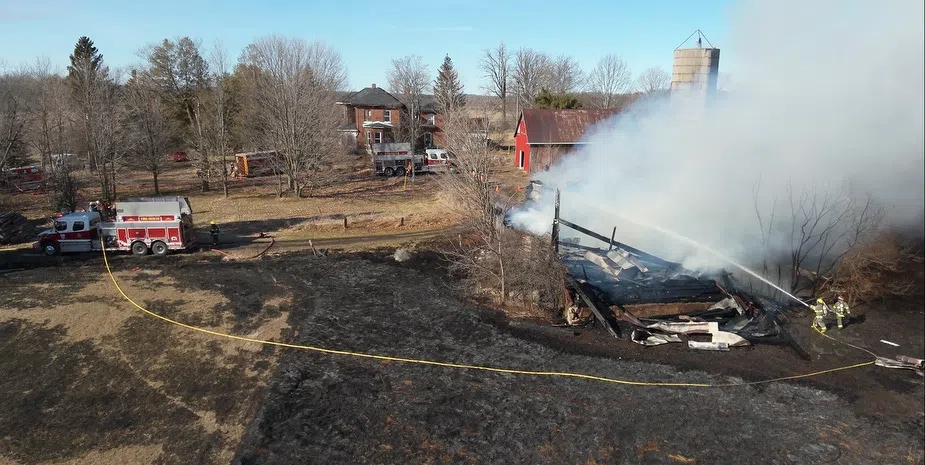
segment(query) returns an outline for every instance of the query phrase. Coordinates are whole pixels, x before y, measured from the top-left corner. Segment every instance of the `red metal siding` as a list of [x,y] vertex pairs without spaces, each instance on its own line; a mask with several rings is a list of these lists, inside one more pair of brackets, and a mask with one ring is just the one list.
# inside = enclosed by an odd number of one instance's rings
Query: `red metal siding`
[[122,228],[118,229],[118,240],[121,242],[126,242],[127,240],[127,231],[125,228]]
[[167,230],[169,238],[169,241],[174,242],[179,242],[181,241],[180,232],[179,228],[168,228]]
[[129,238],[134,239],[142,239],[146,237],[146,229],[142,228],[128,228],[128,234]]
[[530,172],[530,148],[526,126],[524,121],[521,120],[515,136],[514,166],[520,167],[520,160],[521,152],[523,152],[524,162],[522,167],[525,171]]
[[148,237],[152,238],[166,238],[167,236],[165,228],[148,228],[147,231]]

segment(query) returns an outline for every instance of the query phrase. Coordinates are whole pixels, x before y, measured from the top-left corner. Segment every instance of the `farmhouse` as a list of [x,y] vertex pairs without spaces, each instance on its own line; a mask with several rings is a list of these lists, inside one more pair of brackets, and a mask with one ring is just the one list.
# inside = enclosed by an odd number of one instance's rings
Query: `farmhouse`
[[[408,113],[406,106],[398,99],[387,91],[372,84],[371,86],[354,93],[344,95],[337,103],[343,107],[344,122],[338,130],[345,137],[355,139],[357,149],[366,150],[375,143],[405,142],[399,133],[403,117],[407,117]],[[421,119],[416,143],[417,147],[431,147],[444,143],[445,138],[442,128],[442,117],[437,109],[432,95],[423,95],[421,109],[415,109],[416,117]]]
[[528,172],[540,171],[548,168],[563,155],[571,150],[577,145],[585,143],[582,139],[586,131],[594,125],[617,113],[618,109],[526,109],[522,112],[514,133],[515,143],[514,165]]

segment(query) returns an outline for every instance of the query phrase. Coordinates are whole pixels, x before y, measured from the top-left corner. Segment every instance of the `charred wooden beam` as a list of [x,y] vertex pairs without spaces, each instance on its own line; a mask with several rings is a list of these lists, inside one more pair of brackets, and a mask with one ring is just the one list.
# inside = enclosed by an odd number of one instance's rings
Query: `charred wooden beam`
[[554,225],[554,234],[558,237],[558,227],[560,224],[608,244],[617,246],[631,253],[641,257],[653,263],[672,268],[682,266],[678,263],[670,262],[620,242],[616,241],[559,217],[557,209],[556,219]]
[[574,289],[585,303],[589,307],[596,318],[607,330],[612,336],[618,339],[621,339],[620,329],[612,315],[608,312],[606,313],[601,310],[606,307],[593,294],[587,284],[579,282],[569,275],[566,275],[566,279],[570,287]]

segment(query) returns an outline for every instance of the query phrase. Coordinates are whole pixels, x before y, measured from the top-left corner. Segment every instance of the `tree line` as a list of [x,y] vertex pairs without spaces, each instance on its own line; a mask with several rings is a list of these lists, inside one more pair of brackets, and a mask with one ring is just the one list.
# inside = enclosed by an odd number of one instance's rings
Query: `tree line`
[[0,169],[26,162],[36,153],[47,171],[56,209],[76,209],[76,169],[87,169],[93,176],[103,199],[114,200],[118,194],[119,174],[128,170],[149,172],[155,194],[160,194],[159,178],[169,162],[169,152],[190,151],[204,192],[219,185],[227,196],[233,154],[242,149],[272,150],[280,154],[276,163],[290,190],[298,196],[339,149],[336,129],[342,120],[336,107],[337,93],[346,85],[346,68],[339,53],[323,43],[270,35],[256,40],[245,48],[235,64],[220,43],[208,50],[188,36],[147,45],[139,51],[141,66],[129,69],[111,69],[91,39],[83,36],[75,44],[65,76],[54,71],[46,58],[28,67],[0,74]]
[[609,54],[601,58],[593,69],[585,73],[573,57],[566,55],[555,57],[530,48],[522,48],[512,51],[503,42],[495,48],[484,50],[479,65],[487,82],[486,91],[501,100],[503,121],[507,122],[507,105],[512,100],[518,108],[546,107],[569,108],[582,105],[574,94],[585,93],[591,106],[595,108],[613,108],[622,106],[626,95],[636,92],[649,94],[667,89],[670,84],[671,75],[660,67],[653,67],[645,70],[634,80],[628,65],[617,54]]

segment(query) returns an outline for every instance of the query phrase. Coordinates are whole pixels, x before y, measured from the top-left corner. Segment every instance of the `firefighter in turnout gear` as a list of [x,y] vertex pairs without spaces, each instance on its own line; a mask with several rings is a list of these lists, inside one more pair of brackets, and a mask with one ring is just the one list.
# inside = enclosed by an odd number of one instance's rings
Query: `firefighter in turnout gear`
[[218,225],[217,225],[215,221],[210,221],[210,234],[212,241],[212,245],[217,245],[219,241],[219,237],[220,229]]
[[828,306],[822,298],[817,298],[816,303],[810,306],[815,313],[815,317],[812,324],[812,328],[818,329],[821,332],[826,332],[827,328],[825,318],[828,312]]
[[847,321],[847,315],[850,315],[850,309],[845,300],[843,296],[839,295],[835,304],[833,304],[833,311],[836,317],[837,321],[837,325],[839,329],[843,329],[843,320]]

